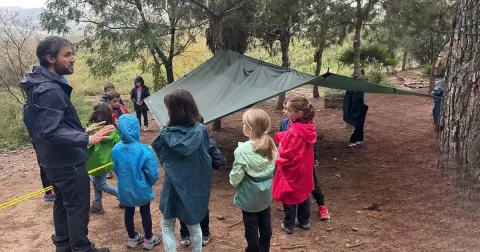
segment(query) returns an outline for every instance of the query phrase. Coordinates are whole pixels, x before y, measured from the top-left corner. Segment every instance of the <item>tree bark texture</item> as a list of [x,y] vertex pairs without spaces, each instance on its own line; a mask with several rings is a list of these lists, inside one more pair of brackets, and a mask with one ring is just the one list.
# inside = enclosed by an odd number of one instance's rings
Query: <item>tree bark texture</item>
[[361,65],[360,58],[361,50],[360,52],[361,42],[361,29],[363,24],[364,18],[364,16],[362,8],[362,0],[356,0],[357,4],[356,11],[355,32],[354,37],[354,43],[353,47],[354,53],[354,76],[358,78],[361,74]]
[[[316,67],[315,72],[315,76],[319,76],[321,71],[323,54],[324,48],[322,47],[323,48],[319,48],[315,53]],[[313,98],[318,98],[320,97],[319,90],[319,86],[317,85],[313,85]]]
[[453,32],[448,59],[444,96],[440,120],[439,143],[441,157],[438,164],[442,168],[454,169],[454,173],[465,181],[471,179],[478,180],[480,173],[480,54],[480,0],[459,0],[453,25]]
[[[289,67],[290,62],[289,61],[289,48],[291,37],[288,33],[280,39],[280,40],[282,55],[282,66],[285,67]],[[282,92],[279,96],[276,109],[279,110],[283,109],[283,104],[286,98],[286,92]]]
[[[215,49],[215,53],[224,49],[223,47],[222,38],[222,30],[221,17],[216,15],[214,17],[212,14],[210,24],[210,30],[213,41],[213,44]],[[222,127],[221,118],[214,120],[212,126],[212,130],[216,131],[220,131]]]

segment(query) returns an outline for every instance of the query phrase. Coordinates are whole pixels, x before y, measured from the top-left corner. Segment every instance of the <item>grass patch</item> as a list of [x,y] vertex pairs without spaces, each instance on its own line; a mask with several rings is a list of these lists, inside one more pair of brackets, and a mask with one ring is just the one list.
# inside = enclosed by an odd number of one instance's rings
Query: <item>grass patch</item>
[[[2,129],[0,132],[0,148],[13,149],[18,148],[30,143],[29,137],[23,121],[23,105],[19,104],[7,91],[0,91],[0,98],[4,104],[0,110],[0,128]],[[85,101],[84,94],[78,93],[72,93],[72,101],[84,126],[90,117],[94,102]]]

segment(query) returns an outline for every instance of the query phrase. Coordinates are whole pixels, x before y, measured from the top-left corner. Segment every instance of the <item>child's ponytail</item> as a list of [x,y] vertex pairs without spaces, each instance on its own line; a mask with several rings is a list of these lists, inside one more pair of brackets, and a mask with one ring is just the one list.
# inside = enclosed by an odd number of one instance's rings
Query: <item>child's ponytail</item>
[[254,152],[255,152],[271,161],[273,161],[276,157],[276,147],[274,141],[268,134],[268,132],[264,132],[261,137],[259,141],[257,141],[254,145]]
[[276,157],[277,149],[274,140],[267,134],[271,126],[271,122],[269,117],[267,113],[263,110],[259,109],[250,109],[244,113],[243,118],[243,123],[252,130],[252,137],[259,139],[258,141],[254,143],[254,152],[271,161],[273,161]]

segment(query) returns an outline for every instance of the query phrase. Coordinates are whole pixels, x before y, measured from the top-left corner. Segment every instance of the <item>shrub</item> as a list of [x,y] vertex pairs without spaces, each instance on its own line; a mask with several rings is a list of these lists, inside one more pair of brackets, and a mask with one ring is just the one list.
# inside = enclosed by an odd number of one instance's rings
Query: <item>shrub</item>
[[[20,147],[26,144],[30,143],[28,132],[24,126],[23,117],[23,106],[14,99],[11,94],[5,91],[0,91],[0,98],[4,104],[0,110],[0,128],[2,129],[0,132],[0,148],[7,148],[11,149]],[[85,100],[84,94],[79,94],[74,92],[72,95],[72,101],[83,124],[85,125],[91,114],[94,102],[89,102]]]
[[324,98],[335,99],[339,99],[340,97],[342,100],[345,94],[345,90],[332,89],[328,89],[325,91]]

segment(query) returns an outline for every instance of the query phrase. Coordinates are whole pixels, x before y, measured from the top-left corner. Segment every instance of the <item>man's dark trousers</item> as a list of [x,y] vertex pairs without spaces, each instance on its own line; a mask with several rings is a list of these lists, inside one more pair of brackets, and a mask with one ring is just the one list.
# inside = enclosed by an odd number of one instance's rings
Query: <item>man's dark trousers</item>
[[91,251],[92,247],[91,243],[88,238],[89,209],[90,207],[90,179],[84,163],[75,167],[57,168],[46,168],[45,171],[53,186],[56,196],[54,203],[53,213],[55,229],[55,234],[52,239],[57,248],[64,247],[69,243],[73,252],[87,252]]

